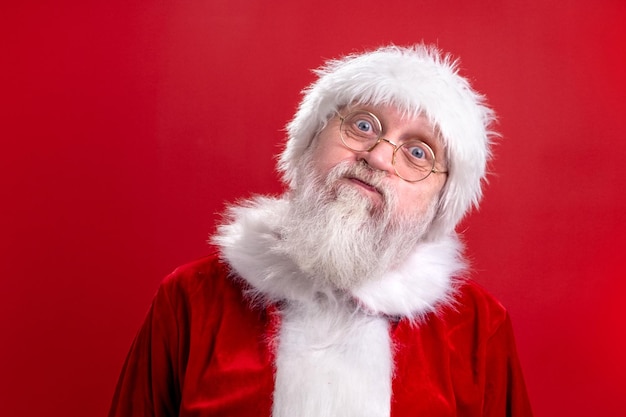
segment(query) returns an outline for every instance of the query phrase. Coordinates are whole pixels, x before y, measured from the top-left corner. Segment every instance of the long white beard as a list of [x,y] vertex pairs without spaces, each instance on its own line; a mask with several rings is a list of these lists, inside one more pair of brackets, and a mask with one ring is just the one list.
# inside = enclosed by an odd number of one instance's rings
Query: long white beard
[[[432,221],[436,212],[437,201],[433,201],[425,212],[402,216],[397,214],[397,197],[393,189],[384,182],[385,173],[373,170],[363,163],[342,163],[333,168],[325,178],[315,177],[313,166],[307,156],[300,167],[298,175],[300,182],[290,196],[289,214],[281,230],[281,241],[278,249],[289,256],[305,274],[344,290],[358,287],[362,283],[379,277],[405,259],[424,235]],[[351,185],[343,184],[338,180],[347,176],[359,178],[383,191],[383,204],[375,204]]]

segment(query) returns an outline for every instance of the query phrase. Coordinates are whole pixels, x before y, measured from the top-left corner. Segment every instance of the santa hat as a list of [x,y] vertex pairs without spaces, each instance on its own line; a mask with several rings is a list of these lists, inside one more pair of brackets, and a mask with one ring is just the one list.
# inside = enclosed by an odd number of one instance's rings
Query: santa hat
[[436,235],[451,233],[469,208],[477,206],[482,195],[481,184],[485,177],[487,162],[490,156],[490,146],[494,133],[489,128],[494,119],[494,112],[485,105],[485,98],[472,89],[467,80],[458,74],[458,63],[434,47],[421,44],[412,47],[387,46],[367,53],[350,55],[340,59],[329,61],[315,72],[319,78],[303,91],[303,98],[293,119],[287,126],[287,144],[279,158],[278,167],[283,176],[283,180],[291,187],[295,186],[298,165],[303,155],[316,135],[339,108],[354,103],[376,105],[391,104],[412,115],[424,113],[439,132],[446,149],[448,177],[442,193],[438,215],[431,231]]

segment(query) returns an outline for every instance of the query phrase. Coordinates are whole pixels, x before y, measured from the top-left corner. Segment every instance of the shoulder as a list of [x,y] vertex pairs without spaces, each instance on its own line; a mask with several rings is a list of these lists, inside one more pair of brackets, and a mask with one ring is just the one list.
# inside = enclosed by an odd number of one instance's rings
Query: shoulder
[[222,262],[217,255],[213,253],[204,257],[182,265],[178,267],[163,280],[162,286],[172,287],[176,286],[185,287],[191,289],[197,286],[207,283],[207,277],[220,276],[227,276],[229,273],[228,265]]
[[162,281],[156,297],[166,298],[173,307],[182,304],[191,304],[210,305],[225,298],[239,297],[242,292],[241,280],[236,277],[228,265],[221,260],[217,254],[211,254],[178,267]]
[[506,309],[489,291],[471,279],[461,279],[456,282],[455,289],[454,300],[453,304],[457,310],[468,311],[468,310],[478,313],[489,313],[499,315],[506,314]]
[[474,281],[468,279],[458,280],[452,302],[444,307],[438,314],[438,319],[442,320],[451,331],[457,331],[463,329],[467,330],[467,334],[473,334],[480,338],[488,338],[498,332],[502,327],[508,323],[509,319],[507,310],[496,298],[485,289]]

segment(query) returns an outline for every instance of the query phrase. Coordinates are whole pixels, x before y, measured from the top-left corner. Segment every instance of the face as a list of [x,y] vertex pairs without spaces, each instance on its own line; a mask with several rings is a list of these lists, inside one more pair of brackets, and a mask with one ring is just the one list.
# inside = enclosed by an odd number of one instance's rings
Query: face
[[[278,250],[289,256],[301,270],[315,282],[341,289],[355,288],[365,282],[382,277],[384,273],[398,266],[411,252],[427,232],[435,213],[439,194],[445,182],[445,174],[431,174],[422,181],[410,183],[397,176],[392,163],[393,146],[383,140],[368,152],[353,151],[346,147],[341,140],[339,128],[341,123],[339,117],[334,117],[314,140],[297,167],[297,185],[290,192],[289,214],[283,219]],[[382,125],[383,138],[398,145],[415,138],[427,143],[437,155],[443,155],[443,149],[427,119],[421,116],[404,118],[395,108],[383,106],[355,106],[343,110],[342,115],[356,109],[365,110],[377,115]],[[437,162],[436,169],[445,170],[445,164]],[[411,146],[410,150],[420,150]]]
[[[349,187],[370,201],[373,211],[383,210],[389,197],[387,190],[394,194],[395,201],[392,216],[413,217],[427,213],[433,202],[437,200],[446,180],[446,173],[433,173],[423,180],[411,183],[404,180],[397,175],[392,162],[394,147],[386,141],[382,141],[369,151],[354,151],[348,148],[342,143],[339,132],[341,121],[339,117],[335,115],[313,141],[310,155],[313,169],[317,175],[323,178],[337,165],[360,165],[370,169],[355,171],[363,174],[348,174],[337,179],[335,188]],[[418,139],[430,146],[434,152],[436,160],[435,170],[446,171],[446,165],[444,148],[433,127],[426,117],[422,115],[414,117],[403,115],[401,111],[392,106],[362,106],[356,105],[339,111],[343,115],[355,110],[366,110],[376,115],[381,121],[383,138],[398,145],[412,139]],[[365,172],[376,172],[375,176],[365,175]]]

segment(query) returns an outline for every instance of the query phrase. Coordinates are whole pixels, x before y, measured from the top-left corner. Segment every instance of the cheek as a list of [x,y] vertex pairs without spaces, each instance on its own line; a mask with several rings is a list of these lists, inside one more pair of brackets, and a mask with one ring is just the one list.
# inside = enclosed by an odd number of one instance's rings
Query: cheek
[[318,171],[319,172],[327,172],[341,162],[348,160],[355,161],[356,157],[354,153],[339,144],[335,143],[329,139],[331,138],[319,137],[312,150],[312,158],[313,164]]
[[420,213],[425,213],[433,202],[438,199],[440,187],[421,187],[418,189],[407,187],[403,184],[398,191],[398,212],[403,214]]

